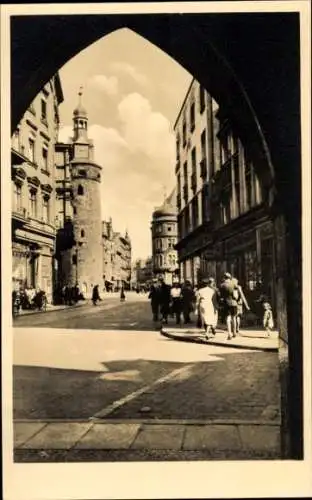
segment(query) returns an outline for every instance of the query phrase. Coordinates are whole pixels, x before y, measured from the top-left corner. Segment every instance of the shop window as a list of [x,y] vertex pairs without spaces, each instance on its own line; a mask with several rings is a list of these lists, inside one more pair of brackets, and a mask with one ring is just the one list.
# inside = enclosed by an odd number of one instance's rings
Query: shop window
[[79,185],[78,187],[77,194],[80,195],[84,195],[84,189],[82,185]]

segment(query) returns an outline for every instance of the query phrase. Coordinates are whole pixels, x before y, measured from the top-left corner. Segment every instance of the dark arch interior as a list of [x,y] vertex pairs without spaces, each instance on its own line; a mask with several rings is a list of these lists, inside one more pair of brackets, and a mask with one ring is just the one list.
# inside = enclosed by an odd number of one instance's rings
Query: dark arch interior
[[276,280],[280,293],[280,313],[281,335],[286,347],[291,376],[284,377],[288,402],[288,415],[292,457],[302,457],[302,348],[301,295],[301,157],[300,124],[300,80],[299,13],[276,13],[224,14],[167,14],[147,15],[28,16],[11,18],[11,50],[12,131],[14,130],[28,105],[51,76],[73,56],[101,37],[121,28],[129,28],[163,50],[192,74],[226,110],[255,163],[270,193],[268,208],[274,221],[277,250],[276,258],[279,265]]

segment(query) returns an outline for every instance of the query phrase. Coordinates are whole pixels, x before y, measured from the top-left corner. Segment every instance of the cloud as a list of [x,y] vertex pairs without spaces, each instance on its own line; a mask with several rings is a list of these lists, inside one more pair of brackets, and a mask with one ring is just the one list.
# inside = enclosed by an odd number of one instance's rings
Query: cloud
[[[162,114],[152,109],[149,101],[138,93],[128,95],[121,100],[117,108],[120,130],[116,128],[103,126],[98,123],[89,126],[88,134],[94,144],[94,160],[102,166],[101,197],[102,218],[107,219],[111,216],[113,220],[113,227],[115,231],[123,232],[128,229],[132,242],[133,250],[133,259],[140,257],[144,258],[151,254],[151,240],[150,225],[153,210],[162,203],[165,184],[168,194],[174,184],[174,171],[175,141],[168,119]],[[72,126],[65,126],[60,129],[59,141],[67,142],[72,133]]]
[[145,86],[148,82],[148,80],[146,76],[135,68],[135,67],[130,64],[123,62],[115,62],[111,64],[111,69],[116,72],[120,74],[123,74],[131,77],[134,81],[140,85]]
[[175,143],[169,120],[161,113],[152,110],[150,102],[139,93],[133,93],[128,95],[119,103],[118,108],[119,117],[121,121],[123,135],[125,139],[132,151],[140,151],[150,157],[156,159],[161,159],[173,166],[175,150]]
[[89,81],[89,85],[94,86],[100,90],[111,96],[117,95],[119,90],[119,85],[118,78],[115,76],[107,76],[103,74],[99,74],[92,76]]

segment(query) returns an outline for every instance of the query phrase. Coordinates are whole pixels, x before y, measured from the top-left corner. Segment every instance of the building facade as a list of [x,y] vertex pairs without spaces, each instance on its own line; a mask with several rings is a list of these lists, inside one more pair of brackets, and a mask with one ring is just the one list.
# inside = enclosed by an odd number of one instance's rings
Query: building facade
[[102,284],[102,233],[100,196],[101,166],[95,163],[93,159],[93,143],[88,137],[88,114],[82,105],[80,91],[79,96],[79,103],[73,114],[73,137],[69,144],[56,144],[57,162],[57,196],[56,200],[58,221],[57,250],[58,262],[58,286],[73,286],[78,284],[83,294],[87,297],[91,295],[93,286]]
[[28,108],[13,135],[11,149],[12,207],[12,242],[13,264],[12,276],[14,289],[27,288],[40,288],[46,292],[48,300],[52,298],[55,269],[55,240],[56,236],[55,221],[55,148],[59,127],[59,106],[63,100],[63,94],[59,76],[57,73],[44,87]]
[[126,230],[125,236],[120,233],[113,231],[112,219],[110,217],[109,221],[102,221],[102,238],[103,260],[103,282],[104,288],[108,291],[119,290],[123,286],[127,289],[131,288],[132,271],[131,262],[131,240]]
[[143,287],[149,288],[151,284],[154,277],[153,266],[153,257],[149,257],[146,259],[138,259],[135,263],[134,269],[135,277],[135,287],[141,289],[139,288]]
[[173,279],[178,273],[178,268],[177,251],[174,249],[177,242],[177,210],[175,200],[176,202],[176,191],[174,190],[169,197],[165,199],[164,203],[153,212],[151,225],[152,243],[153,272],[155,276],[159,275],[163,276],[165,280],[168,284],[172,284]]
[[214,276],[219,283],[224,272],[228,271],[237,277],[248,293],[266,293],[274,303],[275,297],[274,285],[273,228],[264,203],[264,194],[261,181],[256,174],[247,149],[242,143],[234,125],[229,120],[225,112],[200,85],[197,81],[193,80],[187,93],[174,127],[176,136],[176,173],[178,220],[178,238],[177,249],[179,254],[180,270],[182,279],[189,279],[196,285],[203,276]]

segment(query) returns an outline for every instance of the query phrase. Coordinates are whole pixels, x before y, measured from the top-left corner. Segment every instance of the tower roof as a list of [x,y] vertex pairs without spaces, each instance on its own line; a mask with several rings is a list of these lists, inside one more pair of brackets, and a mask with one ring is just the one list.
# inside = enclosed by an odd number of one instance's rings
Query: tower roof
[[79,97],[78,106],[74,109],[73,113],[74,117],[80,117],[87,118],[87,112],[85,108],[84,108],[82,104],[82,99],[83,89],[84,88],[80,87],[78,95]]

